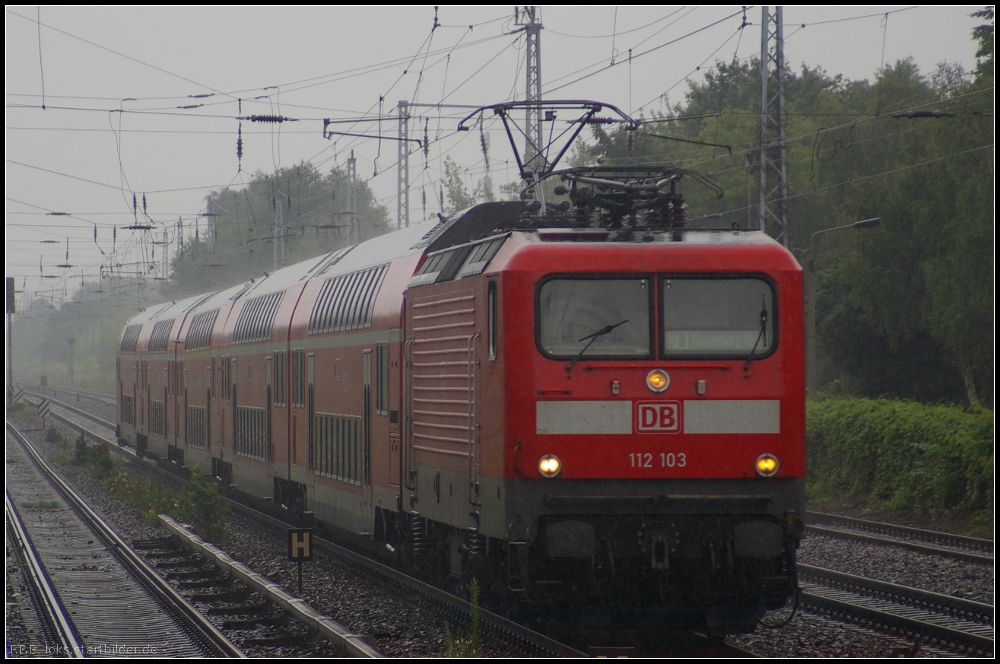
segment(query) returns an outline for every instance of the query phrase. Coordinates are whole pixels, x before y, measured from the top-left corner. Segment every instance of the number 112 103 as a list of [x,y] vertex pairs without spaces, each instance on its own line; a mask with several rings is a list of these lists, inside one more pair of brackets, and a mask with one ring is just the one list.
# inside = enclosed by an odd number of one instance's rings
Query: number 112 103
[[687,460],[685,453],[663,452],[658,454],[646,452],[629,453],[630,462],[631,468],[651,468],[655,467],[666,468],[672,468],[676,467],[681,468],[686,466]]

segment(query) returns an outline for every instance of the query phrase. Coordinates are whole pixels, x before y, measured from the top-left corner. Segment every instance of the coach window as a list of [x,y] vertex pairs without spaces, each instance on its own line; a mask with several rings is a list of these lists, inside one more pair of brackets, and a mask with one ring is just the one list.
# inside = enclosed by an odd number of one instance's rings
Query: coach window
[[763,278],[747,277],[732,277],[696,278],[684,277],[663,277],[661,292],[662,306],[662,350],[664,357],[694,357],[744,359],[750,357],[761,358],[771,354],[776,346],[775,296],[771,284]]
[[576,357],[599,359],[644,359],[653,357],[651,317],[652,303],[650,279],[625,277],[617,278],[566,277],[548,279],[539,286],[536,298],[537,343],[543,354],[554,359],[572,359]]

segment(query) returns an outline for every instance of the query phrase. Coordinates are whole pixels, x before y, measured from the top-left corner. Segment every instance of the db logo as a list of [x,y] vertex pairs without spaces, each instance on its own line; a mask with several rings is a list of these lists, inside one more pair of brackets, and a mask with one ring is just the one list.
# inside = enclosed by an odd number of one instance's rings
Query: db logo
[[681,402],[668,402],[642,403],[636,403],[635,417],[636,431],[645,432],[675,433],[680,432],[681,416]]

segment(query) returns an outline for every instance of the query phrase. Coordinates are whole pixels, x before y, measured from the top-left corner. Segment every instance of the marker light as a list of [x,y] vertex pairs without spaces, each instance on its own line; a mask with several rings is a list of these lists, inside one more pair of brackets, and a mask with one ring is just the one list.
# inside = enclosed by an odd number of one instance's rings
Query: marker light
[[539,473],[543,476],[551,478],[557,476],[561,471],[561,461],[554,455],[548,454],[543,456],[539,459],[538,466]]
[[669,375],[664,371],[660,369],[655,369],[647,375],[646,380],[647,387],[652,391],[656,393],[660,393],[664,391],[669,387],[670,381]]
[[780,465],[777,457],[769,453],[764,453],[758,457],[755,463],[756,472],[763,477],[772,477],[777,473]]

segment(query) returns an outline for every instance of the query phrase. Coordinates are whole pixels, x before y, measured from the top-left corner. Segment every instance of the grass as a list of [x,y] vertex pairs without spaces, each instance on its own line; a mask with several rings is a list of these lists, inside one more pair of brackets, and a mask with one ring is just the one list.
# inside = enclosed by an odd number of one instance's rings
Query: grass
[[7,413],[7,418],[18,419],[34,419],[37,415],[37,411],[20,402],[16,402],[8,406]]
[[67,465],[72,463],[73,457],[63,450],[58,452],[51,452],[47,457],[50,462],[57,465]]
[[451,658],[471,658],[478,657],[480,638],[479,595],[479,587],[477,579],[473,578],[469,586],[470,600],[470,611],[471,633],[468,638],[453,638],[451,632],[449,623],[445,622],[446,649],[445,656]]

